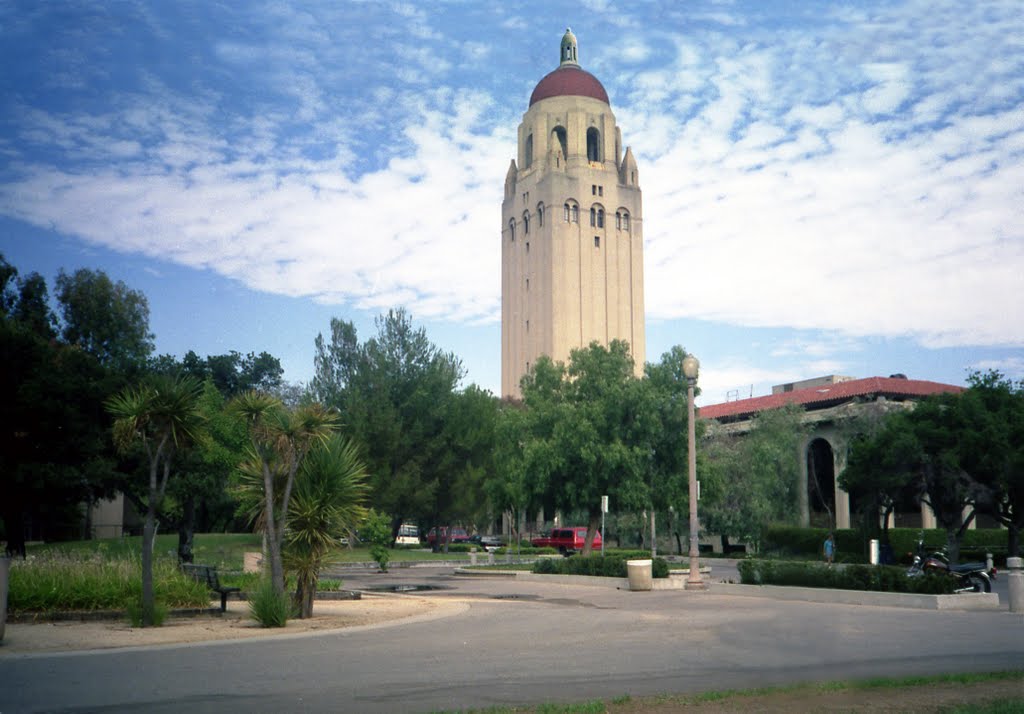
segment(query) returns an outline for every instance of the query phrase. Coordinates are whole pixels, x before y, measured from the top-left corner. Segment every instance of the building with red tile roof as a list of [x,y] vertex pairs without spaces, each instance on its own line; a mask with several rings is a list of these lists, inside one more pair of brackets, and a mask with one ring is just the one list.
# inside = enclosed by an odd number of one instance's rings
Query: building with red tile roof
[[[750,430],[758,413],[796,404],[805,408],[803,423],[809,428],[796,456],[799,461],[802,487],[798,489],[798,509],[801,522],[806,525],[830,513],[829,525],[839,528],[850,528],[850,496],[838,485],[838,476],[845,466],[849,439],[849,421],[870,412],[885,412],[911,408],[916,401],[934,394],[963,392],[963,387],[929,381],[908,379],[902,375],[856,379],[834,375],[797,383],[775,386],[771,395],[731,401],[700,407],[698,416],[714,423],[707,433],[712,436],[740,435]],[[934,515],[923,505],[919,521],[916,515],[907,516],[912,527],[934,527]]]

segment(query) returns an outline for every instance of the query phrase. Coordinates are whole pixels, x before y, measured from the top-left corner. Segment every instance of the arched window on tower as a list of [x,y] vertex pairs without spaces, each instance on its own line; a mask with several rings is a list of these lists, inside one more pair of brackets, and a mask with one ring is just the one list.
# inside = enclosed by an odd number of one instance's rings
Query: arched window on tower
[[537,207],[538,223],[539,228],[544,226],[544,207],[543,203],[539,203]]
[[565,128],[557,125],[552,132],[552,140],[551,145],[560,149],[562,157],[568,158],[568,150],[567,133]]
[[628,213],[624,211],[622,214],[622,226],[624,231],[630,231],[630,217]]
[[564,205],[564,222],[570,222],[570,206],[567,201]]
[[579,207],[576,203],[571,204],[572,214],[572,223],[579,223]]
[[600,133],[596,128],[592,127],[587,130],[587,153],[588,161],[593,162],[602,162],[601,151]]
[[597,213],[596,208],[592,207],[590,210],[590,226],[595,227],[596,225],[596,215]]
[[530,168],[533,160],[533,136],[531,132],[527,137],[524,150],[524,168]]
[[509,224],[510,241],[515,241],[515,223],[514,219],[510,219]]
[[621,230],[622,226],[622,214],[620,211],[616,211],[615,224],[616,230]]
[[596,205],[590,209],[590,225],[593,227],[604,228],[604,212],[603,207]]
[[528,212],[524,212],[523,216],[524,234],[525,235],[529,234],[529,216]]

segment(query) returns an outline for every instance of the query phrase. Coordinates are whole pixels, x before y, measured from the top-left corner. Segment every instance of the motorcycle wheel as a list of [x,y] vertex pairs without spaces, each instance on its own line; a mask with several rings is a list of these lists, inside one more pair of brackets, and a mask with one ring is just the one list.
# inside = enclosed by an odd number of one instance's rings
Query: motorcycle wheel
[[991,585],[986,579],[977,575],[969,575],[967,578],[967,583],[973,592],[982,592],[987,593],[991,591]]

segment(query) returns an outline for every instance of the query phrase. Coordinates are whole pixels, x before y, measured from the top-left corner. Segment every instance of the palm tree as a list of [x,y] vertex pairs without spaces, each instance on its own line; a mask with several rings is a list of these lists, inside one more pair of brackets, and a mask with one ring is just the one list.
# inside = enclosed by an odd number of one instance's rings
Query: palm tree
[[176,453],[201,436],[202,417],[198,406],[202,385],[196,379],[187,377],[176,379],[159,377],[139,386],[126,388],[106,402],[107,410],[114,416],[113,437],[116,448],[123,453],[140,441],[149,462],[147,509],[143,532],[142,553],[142,624],[149,627],[154,621],[154,600],[152,566],[153,548],[157,527],[156,514],[161,503],[172,471],[172,464]]
[[256,391],[248,391],[236,397],[230,407],[246,424],[250,438],[249,464],[259,469],[263,483],[263,526],[270,558],[270,577],[275,594],[283,594],[285,582],[282,555],[282,547],[292,491],[298,470],[312,447],[328,438],[337,426],[338,415],[319,404],[303,405],[293,410],[285,408],[277,397]]
[[289,570],[295,572],[297,580],[296,603],[300,618],[312,617],[313,601],[321,570],[332,550],[340,544],[340,536],[354,529],[367,513],[363,505],[368,490],[365,467],[358,456],[358,450],[351,441],[335,435],[322,444],[314,447],[305,459],[295,485],[288,513],[284,555]]

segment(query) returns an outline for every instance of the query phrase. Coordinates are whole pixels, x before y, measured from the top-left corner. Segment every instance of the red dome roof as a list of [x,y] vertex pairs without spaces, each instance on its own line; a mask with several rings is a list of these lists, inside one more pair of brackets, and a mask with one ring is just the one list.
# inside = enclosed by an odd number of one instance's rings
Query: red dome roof
[[606,91],[598,79],[588,72],[576,65],[566,64],[549,73],[538,83],[530,98],[530,106],[543,99],[559,96],[582,96],[594,98],[610,105]]

